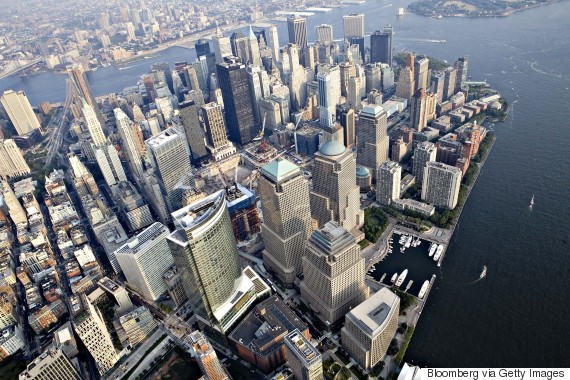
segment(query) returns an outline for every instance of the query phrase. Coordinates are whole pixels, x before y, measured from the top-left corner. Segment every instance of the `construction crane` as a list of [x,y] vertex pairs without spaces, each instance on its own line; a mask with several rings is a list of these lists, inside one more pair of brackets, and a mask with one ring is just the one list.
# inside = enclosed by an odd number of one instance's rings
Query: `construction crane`
[[297,135],[297,130],[301,120],[304,114],[305,110],[302,110],[298,120],[297,121],[294,130],[294,142],[295,150],[296,154],[298,154]]
[[263,117],[262,128],[259,133],[258,136],[253,139],[253,141],[258,141],[262,139],[264,135],[264,131],[266,122],[266,117],[267,113],[265,112]]

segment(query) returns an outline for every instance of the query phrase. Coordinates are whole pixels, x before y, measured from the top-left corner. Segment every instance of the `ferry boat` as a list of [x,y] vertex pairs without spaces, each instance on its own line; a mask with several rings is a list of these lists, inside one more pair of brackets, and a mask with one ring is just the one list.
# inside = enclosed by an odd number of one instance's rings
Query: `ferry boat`
[[443,251],[443,245],[439,245],[437,248],[436,252],[433,259],[435,260],[433,261],[438,261]]
[[432,243],[429,250],[429,257],[432,257],[434,254],[437,248],[437,244],[433,243]]
[[397,11],[396,15],[398,16],[402,16],[406,13],[405,12],[404,8],[401,7],[397,9]]
[[428,289],[430,282],[429,280],[426,280],[423,284],[419,292],[418,297],[418,298],[422,299],[425,295]]
[[391,282],[394,283],[396,280],[398,276],[398,275],[397,271],[391,278]]
[[398,277],[395,284],[398,287],[400,287],[403,283],[408,273],[408,271],[406,268]]

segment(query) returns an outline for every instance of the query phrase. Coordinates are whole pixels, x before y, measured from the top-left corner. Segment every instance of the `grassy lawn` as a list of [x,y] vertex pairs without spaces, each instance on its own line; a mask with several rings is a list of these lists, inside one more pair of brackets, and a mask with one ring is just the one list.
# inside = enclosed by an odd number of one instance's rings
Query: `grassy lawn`
[[370,243],[368,240],[364,239],[365,240],[362,240],[358,243],[361,249],[363,249],[367,247]]

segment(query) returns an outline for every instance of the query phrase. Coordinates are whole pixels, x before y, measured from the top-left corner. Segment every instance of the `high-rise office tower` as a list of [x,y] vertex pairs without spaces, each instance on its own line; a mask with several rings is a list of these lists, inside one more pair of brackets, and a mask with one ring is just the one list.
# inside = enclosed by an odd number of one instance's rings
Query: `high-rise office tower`
[[415,85],[413,67],[407,66],[401,69],[396,89],[396,96],[406,99],[410,102],[414,91]]
[[377,181],[377,200],[381,205],[385,205],[387,206],[391,204],[393,200],[400,198],[400,187],[402,168],[397,162],[387,161],[378,166]]
[[114,185],[118,182],[127,181],[126,175],[120,161],[116,148],[110,143],[106,142],[105,144],[98,146],[92,145],[94,155],[97,163],[102,173],[106,183],[110,187]]
[[436,160],[437,148],[433,143],[429,142],[422,142],[416,146],[414,151],[413,162],[413,169],[412,173],[415,177],[417,184],[423,184],[423,179],[424,169],[427,163],[431,162]]
[[172,213],[176,230],[167,239],[185,289],[200,326],[207,329],[211,336],[220,337],[228,332],[253,303],[257,297],[256,288],[257,284],[266,287],[261,280],[257,279],[253,282],[250,276],[253,272],[249,267],[242,271],[225,194],[225,190],[221,190]]
[[448,165],[439,162],[429,161],[424,168],[421,199],[437,207],[446,207],[452,209],[457,205],[462,176],[462,172],[460,168]]
[[316,42],[317,42],[325,44],[329,44],[333,42],[333,29],[332,25],[328,24],[321,24],[316,27]]
[[215,102],[211,102],[201,107],[201,114],[203,123],[206,130],[206,138],[207,142],[206,147],[213,159],[217,161],[224,159],[236,153],[236,149],[232,143],[227,138],[227,133],[223,113],[223,107]]
[[227,57],[225,62],[217,65],[218,79],[224,101],[224,108],[226,116],[226,123],[231,140],[242,145],[249,143],[256,135],[257,130],[255,126],[252,102],[248,83],[246,67],[239,62],[239,58],[235,57]]
[[223,111],[222,106],[216,103],[212,102],[201,107],[201,115],[206,129],[207,145],[212,149],[217,149],[228,144],[227,135],[224,118],[223,117]]
[[32,173],[20,150],[13,139],[6,139],[4,140],[0,139],[0,178],[7,179],[21,176]]
[[26,95],[23,91],[6,90],[0,98],[3,107],[6,111],[14,127],[19,135],[23,135],[32,131],[40,128],[40,124],[34,112]]
[[176,210],[182,205],[182,192],[177,189],[177,185],[186,180],[191,171],[191,167],[185,140],[174,128],[170,128],[163,131],[157,135],[145,141],[149,155],[153,163],[154,170],[156,175],[160,180],[161,188],[164,198],[166,198],[171,210]]
[[132,41],[136,40],[135,28],[132,22],[128,22],[124,25],[126,25],[126,28],[128,41]]
[[375,172],[380,164],[388,159],[389,149],[389,138],[387,134],[387,113],[381,106],[375,105],[369,105],[364,108],[360,114],[356,124],[356,133],[358,137],[357,148],[357,163],[368,168],[373,175],[374,180],[376,177]]
[[232,34],[230,38],[232,49],[232,54],[240,59],[243,64],[248,64],[251,60],[250,53],[248,45],[248,38],[241,31],[237,31]]
[[[360,249],[355,237],[351,233],[334,221],[330,221],[319,229],[313,232],[307,243],[305,256],[303,258],[303,268],[304,278],[300,285],[302,301],[315,311],[319,319],[327,325],[333,325],[342,319],[347,312],[368,298],[369,294],[369,289],[365,282],[365,260],[360,254]],[[355,182],[355,175],[352,182]]]
[[206,337],[199,331],[194,331],[189,336],[193,351],[194,351],[196,360],[205,378],[209,380],[225,380],[229,378],[221,364],[212,346]]
[[[260,115],[260,103],[261,99],[265,98],[263,91],[264,84],[267,85],[267,92],[269,92],[268,85],[269,87],[269,79],[265,70],[263,70],[260,66],[250,65],[246,68],[247,72],[247,76],[249,85],[250,95],[252,103],[252,107],[256,124],[261,125],[262,123],[263,115]],[[265,75],[261,74],[265,72]],[[268,93],[267,97],[270,95]]]
[[82,103],[81,99],[84,99],[88,105],[92,107],[98,120],[100,125],[103,126],[105,125],[105,121],[97,103],[95,98],[90,90],[88,83],[82,68],[78,65],[68,68],[68,72],[69,78],[71,82],[73,94],[72,95],[80,107]]
[[141,156],[136,142],[137,138],[133,133],[133,122],[128,117],[120,108],[116,108],[114,112],[117,128],[122,141],[122,145],[127,161],[128,166],[133,176],[139,181],[142,179],[143,171]]
[[452,67],[448,67],[444,73],[445,77],[444,82],[443,101],[447,101],[452,96],[456,93],[455,89],[457,78],[457,69]]
[[289,78],[289,85],[291,101],[291,106],[293,110],[298,110],[304,107],[306,103],[307,91],[306,89],[307,77],[305,70],[299,63],[299,56],[300,52],[298,46],[293,44],[289,44],[283,49],[288,53],[290,73]]
[[353,109],[349,109],[341,105],[339,105],[336,110],[336,114],[337,122],[341,125],[343,129],[343,133],[344,143],[345,147],[350,149],[354,146],[356,142],[355,125],[356,124],[355,117],[355,112]]
[[200,81],[194,65],[188,65],[184,67],[183,71],[185,79],[187,86],[187,88],[191,90],[200,91],[200,92],[203,90],[200,85]]
[[261,58],[259,48],[259,44],[257,38],[254,33],[252,28],[250,24],[249,28],[247,40],[248,53],[250,62],[248,63],[261,67],[262,63],[261,62]]
[[343,16],[344,35],[345,41],[350,42],[351,38],[364,38],[364,14],[351,14]]
[[289,42],[298,46],[301,50],[308,46],[307,39],[307,32],[306,19],[295,15],[287,18],[287,24],[288,30]]
[[363,85],[361,77],[356,77],[352,76],[354,77],[349,78],[347,92],[346,100],[349,107],[356,110],[360,110],[362,108],[361,103],[361,88]]
[[284,338],[285,351],[285,355],[287,363],[290,367],[293,373],[295,380],[322,380],[323,378],[322,358],[319,352],[301,332],[297,328],[287,334]]
[[31,362],[19,376],[19,380],[42,380],[46,379],[57,380],[82,380],[83,378],[73,364],[65,354],[60,347],[51,347]]
[[333,140],[322,145],[319,152],[315,153],[313,173],[313,188],[310,194],[312,218],[321,226],[331,220],[339,222],[341,226],[350,231],[361,226],[364,222],[364,215],[360,207],[360,191],[355,181],[356,175],[356,160],[352,151],[346,149],[342,144]]
[[223,36],[221,29],[216,24],[216,32],[212,38],[212,44],[213,44],[216,61],[218,63],[224,62],[224,58],[232,55],[232,51],[230,39],[231,38]]
[[356,76],[356,67],[351,59],[348,61],[344,62],[339,65],[340,75],[341,95],[346,97],[348,92],[348,82],[350,78]]
[[445,74],[440,72],[433,75],[432,75],[431,80],[432,84],[431,87],[432,93],[436,94],[436,99],[437,103],[441,104],[443,101],[444,88],[445,78]]
[[411,104],[410,119],[410,126],[420,132],[427,126],[427,120],[426,116],[427,106],[427,96],[426,92],[424,88],[419,88],[414,94],[412,98]]
[[343,347],[347,350],[351,357],[355,359],[363,369],[369,370],[382,360],[388,349],[392,340],[395,336],[398,323],[400,301],[399,297],[387,288],[382,288],[363,303],[354,308],[346,315],[345,324],[341,331]]
[[279,50],[280,48],[277,28],[275,25],[271,25],[268,29],[268,40],[272,55],[274,62],[276,62],[280,61],[280,55]]
[[331,126],[336,118],[336,105],[338,104],[341,94],[341,83],[340,70],[338,66],[328,66],[322,66],[317,76],[319,100],[320,120],[321,126]]
[[455,93],[465,88],[468,75],[468,57],[464,56],[459,58],[454,64],[454,67],[457,71],[456,78]]
[[309,196],[309,184],[299,167],[285,159],[279,158],[261,168],[261,176],[259,180],[259,195],[264,217],[262,228],[262,235],[265,246],[263,253],[264,262],[276,275],[282,283],[289,287],[293,284],[297,274],[302,271],[301,264],[305,243],[311,231],[311,214]]
[[81,301],[83,309],[79,314],[74,316],[73,320],[74,330],[81,340],[94,360],[98,371],[100,375],[104,375],[115,365],[119,358],[115,351],[111,337],[100,312],[90,301],[86,295],[81,295]]
[[373,63],[371,64],[367,64],[364,68],[365,72],[365,76],[366,92],[368,94],[374,89],[379,90],[377,91],[382,91],[381,78],[382,80],[382,68],[380,64]]
[[202,105],[193,100],[187,100],[179,104],[180,119],[184,128],[185,137],[191,151],[191,161],[195,164],[197,163],[208,155],[205,144],[204,132],[200,123],[199,116],[200,108]]
[[394,85],[394,72],[391,67],[386,66],[382,66],[382,86],[381,91],[385,92],[391,89]]
[[429,59],[425,57],[415,61],[414,65],[414,72],[415,90],[422,89],[427,90],[429,83]]
[[120,266],[130,286],[134,288],[150,302],[157,300],[167,289],[163,277],[164,273],[173,265],[173,259],[166,239],[170,233],[169,229],[160,223],[156,222],[131,239],[124,245],[115,251],[115,255]]
[[81,108],[85,122],[91,137],[92,143],[96,146],[101,146],[107,143],[107,139],[103,131],[101,124],[98,119],[93,107],[89,105],[87,101],[83,97],[81,100],[82,108]]
[[209,42],[205,39],[202,38],[195,42],[194,47],[195,45],[196,55],[198,57],[205,56],[211,52],[210,49]]
[[392,49],[393,27],[389,25],[385,26],[383,31],[375,31],[371,36],[370,45],[370,63],[384,63],[390,66],[392,65]]

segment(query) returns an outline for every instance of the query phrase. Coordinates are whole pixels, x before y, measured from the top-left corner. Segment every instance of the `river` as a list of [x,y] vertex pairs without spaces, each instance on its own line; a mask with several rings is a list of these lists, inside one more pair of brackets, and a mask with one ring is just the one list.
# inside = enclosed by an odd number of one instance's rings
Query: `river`
[[[437,279],[405,359],[417,364],[444,367],[570,367],[570,325],[566,322],[570,311],[570,174],[570,78],[570,1],[563,1],[501,18],[467,19],[463,18],[429,19],[410,14],[397,18],[395,6],[407,6],[407,0],[394,5],[388,0],[370,0],[366,3],[315,15],[308,19],[310,41],[314,39],[314,27],[320,23],[332,23],[337,38],[342,36],[342,14],[361,12],[366,13],[366,30],[367,34],[389,23],[395,28],[394,45],[397,50],[409,49],[453,62],[458,56],[469,55],[469,74],[476,80],[486,79],[503,94],[513,109],[507,121],[496,125],[497,141],[467,202],[444,262],[437,274]],[[111,67],[87,74],[94,93],[100,95],[134,85],[138,77],[148,70],[150,64],[161,60],[171,62],[194,58],[194,50],[171,48],[162,52],[161,57],[135,63],[122,70]],[[9,88],[25,90],[33,105],[45,100],[54,102],[65,100],[64,76],[45,73],[25,78],[11,77],[0,81],[0,91]],[[489,267],[486,280],[471,284],[478,277],[484,264]],[[278,22],[281,44],[286,42],[286,24]],[[535,207],[530,211],[529,204],[534,193]],[[437,43],[433,41],[446,39],[447,43]]]

